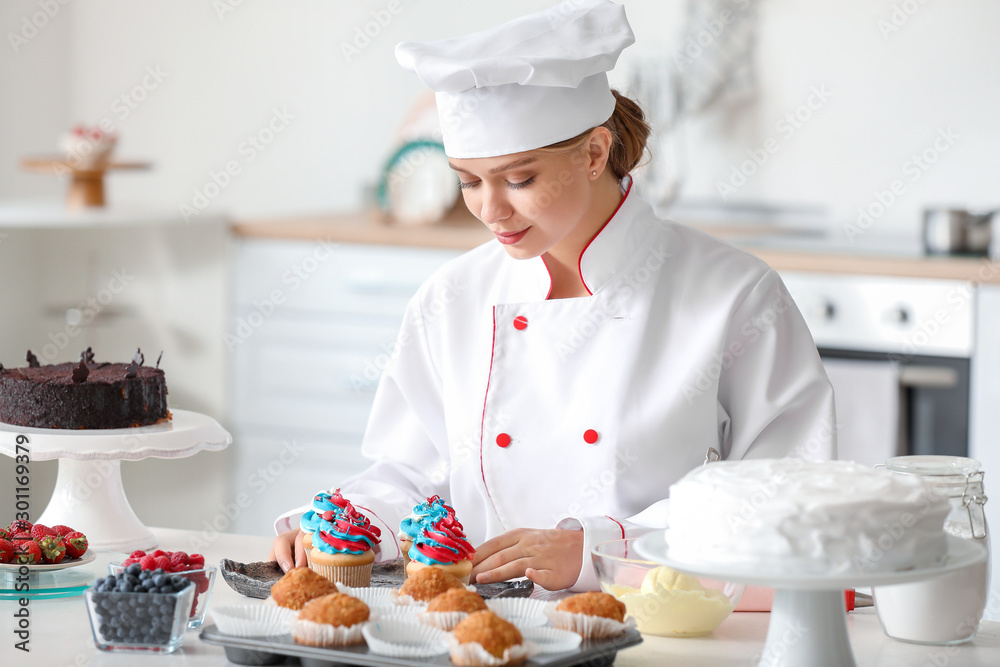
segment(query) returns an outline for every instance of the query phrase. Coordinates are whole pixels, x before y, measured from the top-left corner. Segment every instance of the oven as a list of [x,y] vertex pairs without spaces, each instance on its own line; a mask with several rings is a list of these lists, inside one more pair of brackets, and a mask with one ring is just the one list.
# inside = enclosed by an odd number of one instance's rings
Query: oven
[[783,279],[811,331],[835,391],[839,458],[869,465],[881,463],[891,456],[910,454],[969,455],[971,412],[972,363],[975,334],[975,285],[964,281],[796,272],[782,272]]

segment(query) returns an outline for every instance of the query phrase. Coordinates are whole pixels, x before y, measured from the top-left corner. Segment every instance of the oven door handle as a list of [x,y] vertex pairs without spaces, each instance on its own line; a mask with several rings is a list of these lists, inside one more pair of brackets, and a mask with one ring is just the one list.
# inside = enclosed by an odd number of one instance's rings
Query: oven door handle
[[909,365],[900,367],[899,381],[901,386],[907,388],[952,388],[957,386],[959,377],[955,369],[945,366],[930,366]]

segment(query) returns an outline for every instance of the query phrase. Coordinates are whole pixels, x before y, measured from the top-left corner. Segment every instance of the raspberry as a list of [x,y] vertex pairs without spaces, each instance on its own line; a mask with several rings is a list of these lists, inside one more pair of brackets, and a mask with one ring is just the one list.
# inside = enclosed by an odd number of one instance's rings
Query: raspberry
[[190,569],[200,569],[204,567],[205,561],[204,556],[200,554],[191,554],[189,558]]
[[129,558],[133,560],[133,561],[137,561],[147,554],[141,550],[137,550],[131,553]]
[[165,572],[170,571],[170,563],[169,559],[165,556],[161,555],[162,556],[154,556],[155,567],[152,569],[163,569]]
[[163,551],[158,549],[151,553],[151,554],[154,558],[156,557],[165,556],[167,553]]
[[122,568],[127,567],[131,565],[136,562],[138,562],[136,560],[130,557],[122,562]]
[[169,558],[172,567],[172,571],[179,572],[187,570],[189,563],[189,558],[187,554],[183,552],[173,552]]
[[139,561],[141,566],[143,570],[152,570],[156,569],[156,565],[155,558],[151,555],[145,555]]

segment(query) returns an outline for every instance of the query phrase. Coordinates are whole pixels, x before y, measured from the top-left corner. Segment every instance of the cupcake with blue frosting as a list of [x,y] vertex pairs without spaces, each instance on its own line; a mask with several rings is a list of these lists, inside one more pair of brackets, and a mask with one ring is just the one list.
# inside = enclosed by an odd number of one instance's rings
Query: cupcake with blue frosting
[[348,501],[341,496],[338,489],[330,496],[330,500],[338,509],[327,510],[317,515],[319,519],[311,541],[313,546],[309,552],[309,568],[330,580],[357,588],[369,586],[375,557],[374,548],[380,541],[380,529],[372,525],[370,519],[360,512]]
[[451,510],[443,515],[438,514],[422,523],[408,551],[410,561],[406,566],[406,573],[410,576],[422,569],[428,567],[438,568],[454,576],[465,584],[469,582],[475,550],[467,540],[462,525]]
[[404,568],[409,565],[410,559],[409,553],[414,541],[426,525],[431,525],[436,521],[445,516],[455,517],[455,510],[439,496],[435,495],[416,505],[410,514],[401,521],[398,537],[404,561]]
[[303,547],[308,555],[312,547],[312,538],[321,520],[321,515],[325,512],[339,513],[347,502],[337,491],[336,499],[328,492],[322,491],[316,494],[313,499],[311,509],[304,513],[300,520],[300,528],[303,532]]

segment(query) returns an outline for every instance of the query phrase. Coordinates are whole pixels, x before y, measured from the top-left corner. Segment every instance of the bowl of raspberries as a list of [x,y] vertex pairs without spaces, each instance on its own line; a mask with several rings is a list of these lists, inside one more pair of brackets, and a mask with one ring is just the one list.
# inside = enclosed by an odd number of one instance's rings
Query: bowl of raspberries
[[56,570],[83,564],[93,560],[97,556],[88,549],[89,543],[86,535],[68,526],[62,525],[49,526],[24,520],[14,520],[5,528],[0,528],[0,564],[16,567],[26,566],[31,570]]
[[201,626],[204,620],[217,569],[215,566],[206,566],[203,554],[188,554],[182,551],[168,551],[158,550],[147,553],[141,550],[137,550],[121,563],[110,563],[108,567],[110,575],[115,576],[124,571],[141,573],[159,571],[167,575],[176,575],[192,582],[194,586],[194,593],[188,618],[188,627],[193,629]]
[[195,583],[180,575],[167,573],[160,569],[143,571],[139,565],[134,564],[117,573],[97,579],[84,593],[95,644],[101,651],[135,651],[161,653],[170,653],[182,645],[188,624],[188,616],[195,590]]

